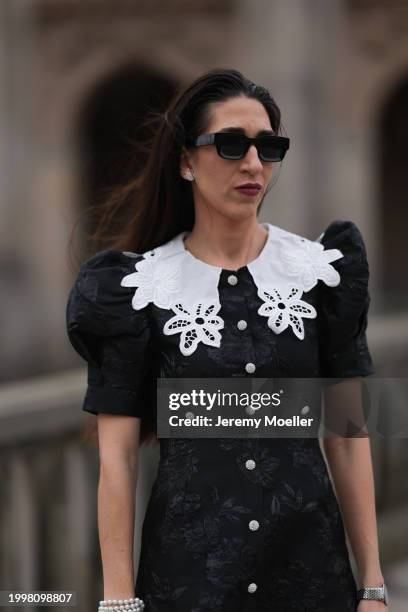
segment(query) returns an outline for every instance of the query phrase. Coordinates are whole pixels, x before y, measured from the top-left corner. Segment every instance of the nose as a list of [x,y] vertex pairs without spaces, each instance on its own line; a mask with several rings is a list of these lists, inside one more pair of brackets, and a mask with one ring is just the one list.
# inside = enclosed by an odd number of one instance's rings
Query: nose
[[258,152],[255,145],[251,144],[247,152],[242,161],[245,164],[253,170],[257,170],[258,171],[263,169],[263,164],[259,157]]

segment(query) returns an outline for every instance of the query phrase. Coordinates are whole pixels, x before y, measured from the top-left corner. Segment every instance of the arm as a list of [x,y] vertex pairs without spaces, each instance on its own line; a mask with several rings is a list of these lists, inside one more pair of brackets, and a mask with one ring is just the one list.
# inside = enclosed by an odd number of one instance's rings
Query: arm
[[105,414],[98,414],[98,424],[100,467],[100,475],[98,489],[98,525],[103,569],[104,599],[112,598],[119,599],[134,597],[134,563],[133,554],[135,507],[135,494],[137,482],[140,426],[140,418]]
[[[334,483],[339,503],[344,518],[344,522],[357,564],[360,583],[357,587],[368,586],[380,586],[384,581],[380,566],[375,503],[375,488],[372,464],[370,437],[350,438],[337,436],[324,438],[323,445]],[[338,426],[341,413],[348,415],[355,423],[358,419],[360,428],[363,421],[361,406],[361,378],[354,378],[326,387],[324,397],[328,423],[333,418]]]

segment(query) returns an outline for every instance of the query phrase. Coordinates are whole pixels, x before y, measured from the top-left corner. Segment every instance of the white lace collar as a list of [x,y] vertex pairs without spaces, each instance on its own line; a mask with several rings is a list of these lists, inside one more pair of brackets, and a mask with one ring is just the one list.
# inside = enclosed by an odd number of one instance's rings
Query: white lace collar
[[[174,314],[164,325],[163,331],[165,335],[180,333],[180,350],[183,355],[192,355],[200,342],[220,348],[224,322],[218,314],[221,307],[218,290],[219,279],[223,268],[211,265],[196,258],[185,248],[184,239],[190,232],[183,231],[165,244],[143,253],[143,259],[134,264],[136,271],[123,277],[120,286],[137,288],[132,299],[132,306],[136,311],[141,309],[151,302],[161,309],[171,310]],[[303,318],[315,318],[317,314],[314,307],[301,299],[303,293],[310,291],[321,279],[328,287],[340,284],[340,276],[330,263],[344,256],[339,249],[325,250],[319,238],[313,241],[268,223],[262,223],[263,227],[268,230],[268,238],[259,256],[246,266],[252,277],[257,288],[257,293],[263,302],[258,311],[259,315],[267,317],[267,324],[277,334],[289,327],[300,341],[304,339]],[[228,272],[234,278],[239,270]],[[127,256],[135,257],[135,253],[123,252]]]

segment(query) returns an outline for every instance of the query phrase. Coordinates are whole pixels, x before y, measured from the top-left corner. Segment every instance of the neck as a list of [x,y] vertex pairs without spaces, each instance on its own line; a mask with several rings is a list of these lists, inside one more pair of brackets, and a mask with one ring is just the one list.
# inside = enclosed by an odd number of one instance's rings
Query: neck
[[237,269],[246,265],[259,256],[268,238],[268,231],[254,217],[246,220],[232,221],[230,219],[215,223],[200,222],[198,218],[191,232],[185,240],[185,248],[191,252],[194,256],[209,264],[227,269]]

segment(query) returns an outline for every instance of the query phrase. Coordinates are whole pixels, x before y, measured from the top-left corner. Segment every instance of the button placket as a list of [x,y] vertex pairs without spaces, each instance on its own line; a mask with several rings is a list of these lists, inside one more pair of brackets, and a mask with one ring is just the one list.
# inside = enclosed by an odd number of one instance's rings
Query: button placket
[[[247,523],[249,532],[250,530],[254,535],[248,537],[252,538],[258,538],[255,534],[259,529],[259,523],[256,519],[252,519]],[[248,328],[248,323],[244,318],[236,320],[236,326],[238,330],[243,331]],[[234,274],[229,274],[227,277],[227,282],[231,287],[238,285],[238,277]],[[248,374],[252,374],[255,372],[256,368],[255,364],[251,362],[245,363],[245,370]],[[249,470],[255,469],[256,465],[254,459],[250,458],[245,461],[245,468]],[[257,585],[254,581],[247,584],[247,592],[252,595],[257,589]],[[253,604],[256,604],[256,599],[252,599]]]
[[[252,547],[256,553],[256,559],[253,567],[250,568],[246,576],[246,580],[243,585],[247,599],[244,609],[249,612],[256,612],[257,598],[259,584],[256,583],[257,578],[258,568],[262,566],[263,558],[262,553],[263,545],[262,522],[259,518],[262,514],[264,494],[256,479],[250,478],[245,478],[244,493],[251,501],[253,515],[246,520],[247,538],[248,546]],[[250,471],[261,468],[255,460],[254,456],[251,452],[242,456],[242,467]],[[256,444],[253,451],[259,446]]]
[[[236,274],[229,274],[227,277],[227,281],[229,285],[234,286],[238,284],[238,278]],[[238,329],[241,331],[247,330],[248,324],[245,319],[239,319],[236,324]],[[251,362],[245,363],[245,370],[248,374],[252,374],[255,372],[256,368],[255,364]]]

